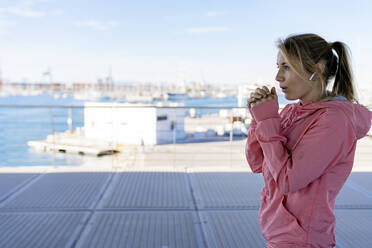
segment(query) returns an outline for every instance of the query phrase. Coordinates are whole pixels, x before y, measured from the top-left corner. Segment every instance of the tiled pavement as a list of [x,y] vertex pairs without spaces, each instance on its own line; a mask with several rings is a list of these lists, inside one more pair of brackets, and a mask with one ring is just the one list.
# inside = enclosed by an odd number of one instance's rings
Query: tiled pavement
[[[78,247],[90,248],[97,247],[113,248],[117,247],[140,248],[144,247],[165,248],[171,247],[188,248],[215,248],[266,247],[258,225],[259,192],[263,184],[261,176],[249,172],[248,168],[204,168],[146,167],[115,170],[108,169],[60,168],[36,171],[29,168],[30,174],[20,169],[5,170],[0,168],[0,248],[33,247],[37,248]],[[337,223],[336,234],[338,247],[347,248],[372,247],[372,172],[354,172],[343,188],[336,202],[336,211]]]

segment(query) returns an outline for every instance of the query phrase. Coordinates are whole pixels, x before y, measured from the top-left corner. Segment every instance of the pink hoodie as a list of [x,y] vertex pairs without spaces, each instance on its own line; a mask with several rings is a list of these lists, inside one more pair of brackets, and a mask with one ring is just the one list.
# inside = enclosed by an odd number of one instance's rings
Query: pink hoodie
[[335,224],[334,206],[336,197],[349,175],[352,169],[357,140],[365,136],[371,126],[372,112],[362,106],[346,101],[335,100],[331,101],[310,103],[303,105],[299,103],[289,104],[278,115],[278,106],[277,101],[272,100],[255,106],[251,109],[252,121],[246,145],[246,158],[253,172],[263,174],[265,185],[261,192],[261,205],[259,215],[261,230],[269,248],[315,247],[328,248],[336,245],[334,232]]

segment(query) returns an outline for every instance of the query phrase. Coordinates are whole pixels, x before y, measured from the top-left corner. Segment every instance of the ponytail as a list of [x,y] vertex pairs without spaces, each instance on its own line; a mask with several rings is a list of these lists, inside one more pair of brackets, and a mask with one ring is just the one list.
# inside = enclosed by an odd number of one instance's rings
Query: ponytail
[[338,95],[343,96],[349,100],[353,102],[357,102],[357,99],[356,99],[352,73],[350,65],[350,60],[348,52],[347,47],[344,43],[336,41],[330,44],[332,49],[335,51],[338,57],[338,65],[335,74],[335,78],[332,91],[332,95]]

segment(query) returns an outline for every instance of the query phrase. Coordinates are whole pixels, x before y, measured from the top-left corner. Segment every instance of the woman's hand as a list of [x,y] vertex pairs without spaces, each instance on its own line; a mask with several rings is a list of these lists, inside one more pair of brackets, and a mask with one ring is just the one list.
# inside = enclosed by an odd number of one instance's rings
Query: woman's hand
[[265,86],[261,87],[263,88],[258,88],[253,92],[251,93],[250,97],[247,102],[248,109],[249,108],[251,108],[257,105],[274,99],[277,100],[278,98],[276,92],[275,87],[272,87],[271,91]]

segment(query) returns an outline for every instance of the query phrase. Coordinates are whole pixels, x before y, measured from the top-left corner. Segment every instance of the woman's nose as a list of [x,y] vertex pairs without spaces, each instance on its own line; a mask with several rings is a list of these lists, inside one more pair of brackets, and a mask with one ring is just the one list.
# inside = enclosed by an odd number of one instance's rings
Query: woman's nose
[[282,73],[281,73],[279,69],[278,71],[275,78],[276,81],[281,82],[284,80]]

